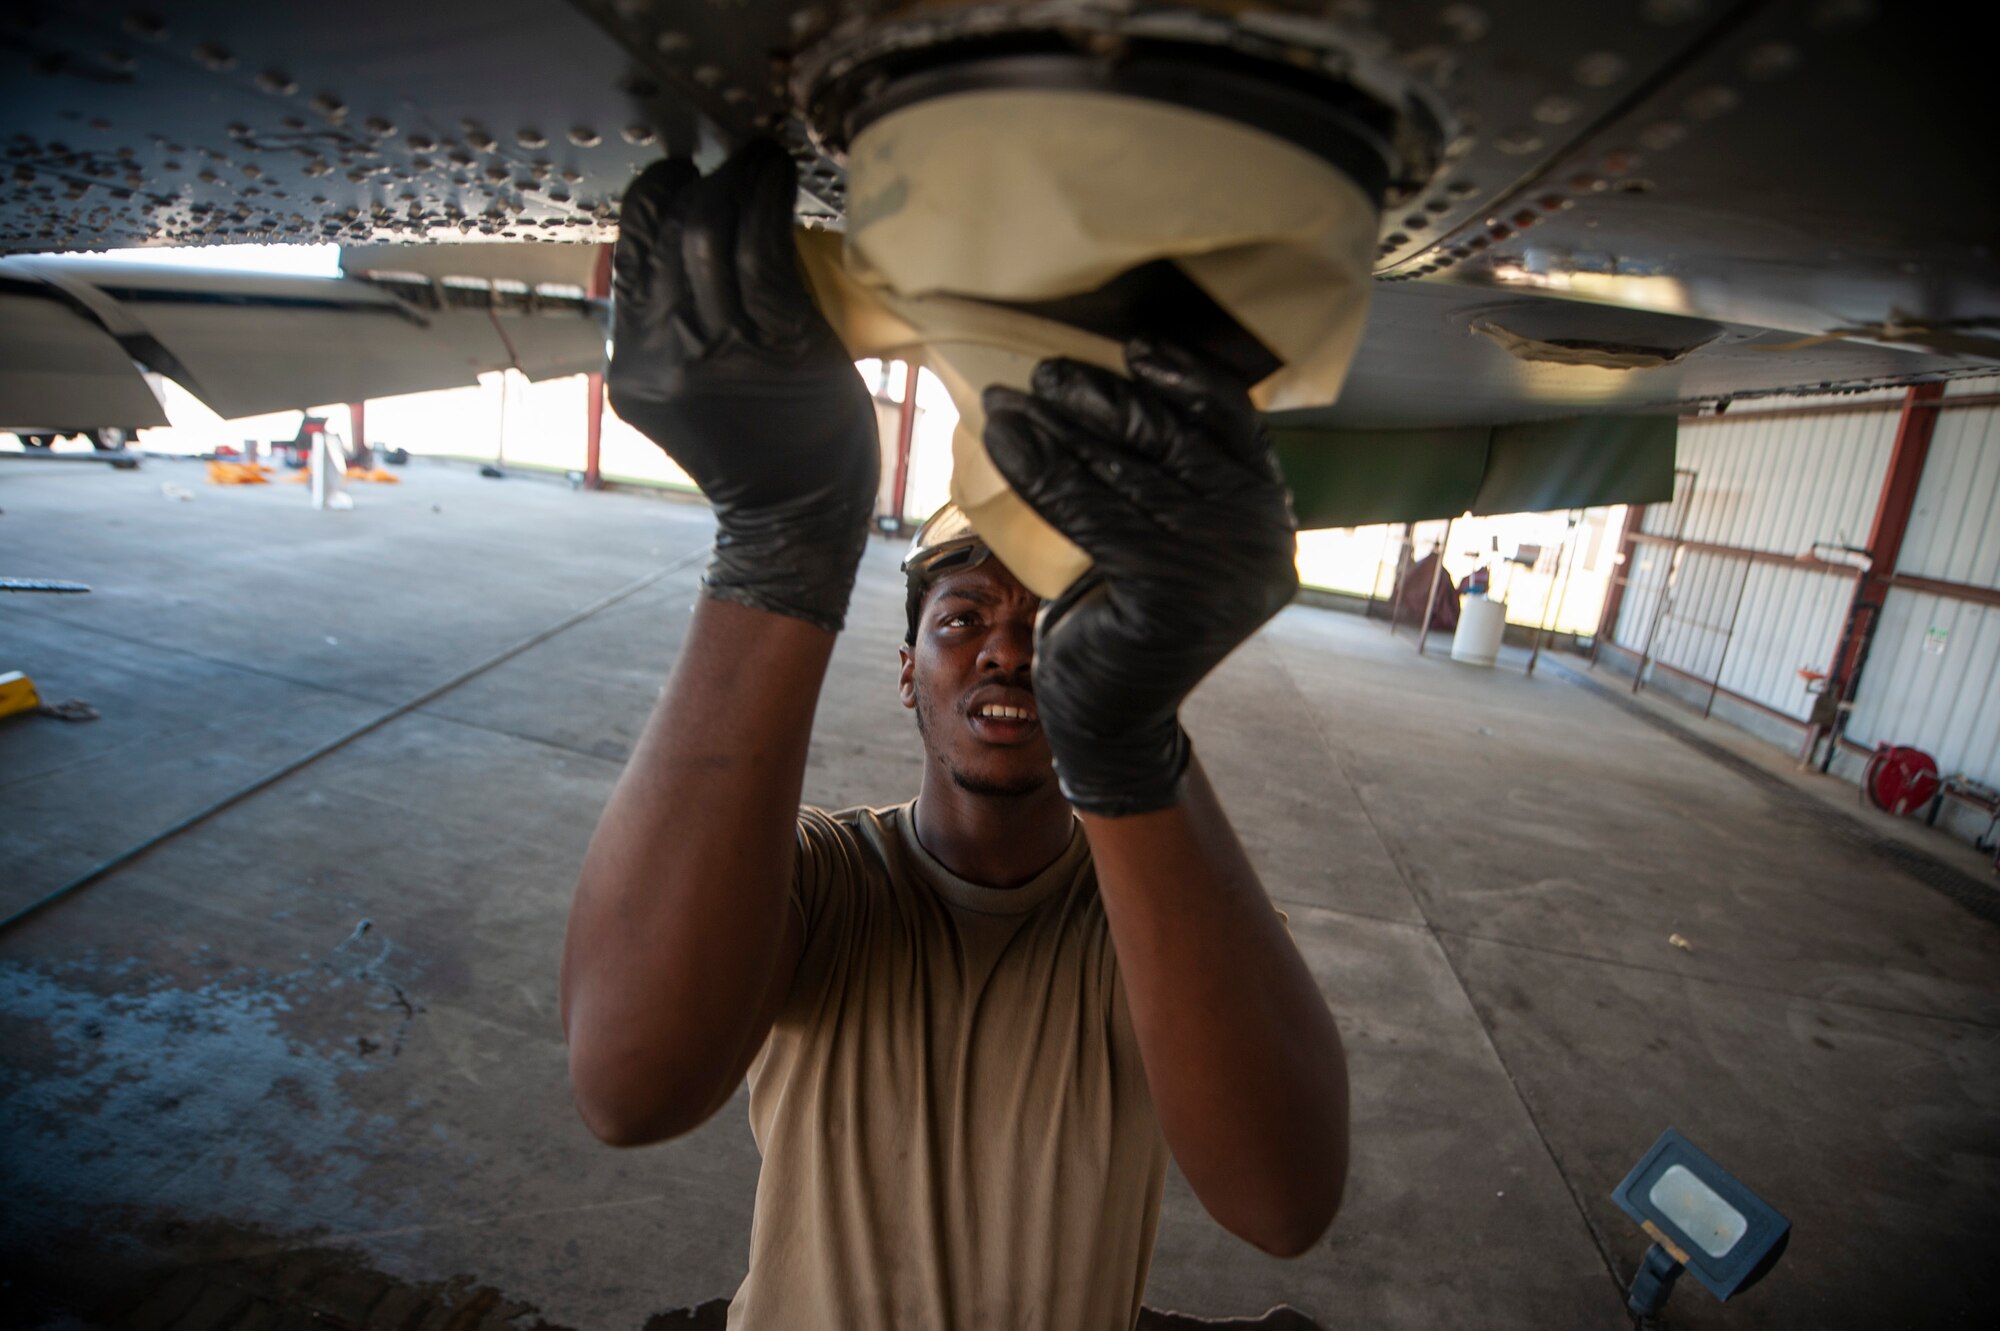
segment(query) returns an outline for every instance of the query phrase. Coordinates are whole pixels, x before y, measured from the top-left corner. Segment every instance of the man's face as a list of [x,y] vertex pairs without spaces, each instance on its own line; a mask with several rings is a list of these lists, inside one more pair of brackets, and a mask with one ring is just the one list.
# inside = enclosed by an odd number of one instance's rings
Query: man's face
[[914,645],[901,648],[900,692],[904,705],[915,710],[928,755],[962,789],[981,796],[1024,796],[1040,790],[1053,779],[1052,758],[1042,731],[1032,693],[1033,627],[1040,601],[994,557],[979,565],[943,576],[926,593]]

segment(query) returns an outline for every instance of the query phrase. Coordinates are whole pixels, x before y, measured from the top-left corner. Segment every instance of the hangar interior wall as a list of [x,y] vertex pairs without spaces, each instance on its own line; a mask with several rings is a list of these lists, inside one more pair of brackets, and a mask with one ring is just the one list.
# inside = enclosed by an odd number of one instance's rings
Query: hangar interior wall
[[[1627,582],[1609,641],[1646,664],[1647,680],[1779,743],[1799,744],[1815,698],[1802,672],[1832,670],[1860,571],[1840,566],[1837,546],[1866,546],[1882,496],[1899,425],[1900,392],[1785,402],[1785,414],[1759,416],[1753,405],[1727,417],[1681,423],[1676,499],[1647,507],[1630,551]],[[1910,744],[1930,752],[1945,770],[2000,788],[2000,406],[1951,406],[1952,399],[2000,392],[2000,377],[1949,384],[1931,439],[1903,543],[1860,682],[1846,735],[1865,750],[1880,742]],[[1883,410],[1796,416],[1791,408],[1877,401]],[[1862,762],[1849,750],[1838,769],[1858,776]]]

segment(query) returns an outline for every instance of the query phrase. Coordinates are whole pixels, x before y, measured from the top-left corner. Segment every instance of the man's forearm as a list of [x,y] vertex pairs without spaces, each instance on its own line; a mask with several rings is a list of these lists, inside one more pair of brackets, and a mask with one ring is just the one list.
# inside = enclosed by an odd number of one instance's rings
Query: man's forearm
[[1173,1156],[1212,1216],[1237,1235],[1282,1256],[1304,1251],[1326,1229],[1339,1205],[1347,1166],[1347,1086],[1344,1056],[1332,1016],[1255,875],[1197,759],[1187,771],[1184,799],[1164,810],[1121,818],[1083,816],[1147,1076]]
[[580,875],[565,941],[561,987],[562,1015],[579,1109],[600,1137],[625,1143],[662,1138],[692,1128],[724,1099],[768,1030],[774,983],[786,961],[787,897],[795,850],[795,823],[813,715],[834,636],[803,621],[702,597],[666,689],[596,829]]

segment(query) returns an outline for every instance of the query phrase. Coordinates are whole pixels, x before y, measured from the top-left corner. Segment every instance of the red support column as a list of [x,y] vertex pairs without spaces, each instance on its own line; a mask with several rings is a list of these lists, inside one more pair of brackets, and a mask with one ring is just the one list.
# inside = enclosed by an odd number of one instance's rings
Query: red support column
[[919,363],[912,359],[905,362],[905,374],[899,414],[896,463],[893,474],[893,490],[891,498],[891,515],[900,531],[905,519],[904,505],[917,409],[917,391],[919,379]]
[[351,459],[357,462],[369,458],[365,420],[365,402],[349,403],[352,438],[349,442],[349,454]]
[[1914,385],[1907,390],[1887,471],[1867,542],[1870,566],[1858,581],[1842,652],[1830,684],[1844,701],[1852,696],[1852,687],[1876,618],[1894,576],[1937,420],[1945,386],[1940,383]]
[[[584,471],[584,487],[593,490],[601,488],[601,442],[605,389],[604,373],[600,370],[587,375],[586,428],[586,463]],[[599,246],[588,292],[590,298],[599,299],[609,296],[613,247],[606,244]]]

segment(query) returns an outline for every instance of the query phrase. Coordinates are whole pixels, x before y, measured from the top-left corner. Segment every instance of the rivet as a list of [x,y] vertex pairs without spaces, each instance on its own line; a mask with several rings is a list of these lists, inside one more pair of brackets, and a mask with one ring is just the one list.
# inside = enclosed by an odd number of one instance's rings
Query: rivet
[[565,167],[561,172],[562,178],[573,185],[580,182],[584,179],[584,173],[572,167]]
[[812,6],[791,12],[788,20],[791,36],[795,42],[802,43],[814,37],[827,26],[828,18],[826,10],[818,6]]
[[1655,151],[1663,151],[1676,145],[1685,138],[1686,131],[1678,122],[1662,121],[1648,126],[1640,131],[1638,137],[1642,146]]
[[664,30],[655,35],[654,44],[656,50],[664,54],[678,54],[687,51],[691,45],[689,37],[684,33],[672,30]]
[[554,164],[546,159],[537,159],[530,166],[531,174],[538,180],[546,180],[554,173]]
[[91,129],[99,131],[108,131],[111,127],[111,123],[108,119],[101,118],[93,118],[89,123]]
[[511,175],[509,168],[504,165],[497,164],[488,168],[484,173],[486,178],[497,183],[503,182],[509,179]]
[[386,138],[394,135],[397,131],[397,126],[392,122],[382,117],[376,116],[368,119],[365,123],[365,128],[370,134],[380,138]]
[[725,77],[725,72],[720,66],[713,64],[704,64],[695,69],[692,76],[697,83],[703,86],[712,88],[718,86]]
[[1516,230],[1524,230],[1535,225],[1542,219],[1540,214],[1530,209],[1523,209],[1516,212],[1511,219],[1513,225]]
[[522,147],[530,149],[539,149],[547,145],[547,136],[538,129],[530,127],[523,127],[517,133],[517,140]]
[[1745,53],[1740,66],[1747,77],[1760,80],[1778,77],[1793,70],[1801,62],[1801,54],[1795,46],[1782,42],[1766,42]]
[[164,20],[156,14],[149,11],[136,11],[129,14],[123,21],[124,30],[134,36],[153,41],[163,40],[168,33]]
[[332,94],[321,94],[313,99],[310,104],[313,110],[327,119],[338,122],[345,119],[349,109],[345,103]]
[[1553,95],[1542,98],[1532,109],[1531,114],[1536,121],[1551,125],[1566,124],[1578,115],[1579,107],[1575,100],[1564,95]]
[[251,128],[246,124],[239,122],[233,122],[226,127],[226,132],[231,138],[240,139],[248,137],[252,132]]
[[423,156],[416,156],[411,159],[411,167],[415,170],[421,172],[430,170],[434,164],[430,158]]
[[1642,179],[1630,179],[1619,182],[1615,188],[1620,192],[1624,193],[1639,194],[1650,193],[1654,187],[1650,180]]
[[286,115],[280,122],[282,126],[288,130],[297,131],[305,129],[307,123],[302,117],[295,115]]
[[1609,87],[1619,81],[1626,72],[1626,61],[1616,53],[1601,51],[1588,54],[1579,59],[1573,69],[1572,76],[1576,82],[1586,87],[1599,88]]
[[580,125],[571,128],[568,134],[569,141],[576,146],[585,148],[597,146],[601,141],[600,136],[589,126]]
[[243,175],[247,178],[253,180],[261,179],[264,173],[256,164],[246,164],[241,169]]
[[477,152],[492,152],[497,146],[497,141],[491,136],[478,128],[468,128],[465,138],[468,146]]
[[1634,169],[1642,159],[1636,154],[1622,150],[1615,150],[1605,156],[1602,163],[1605,171],[1613,175],[1622,175]]
[[1395,232],[1386,237],[1383,243],[1390,248],[1398,248],[1409,243],[1409,236],[1401,232]]
[[1603,178],[1593,173],[1583,172],[1572,176],[1569,183],[1571,188],[1581,191],[1601,191],[1606,188],[1606,183]]
[[1542,139],[1537,135],[1525,129],[1516,129],[1494,139],[1494,147],[1503,153],[1511,155],[1525,155],[1539,150],[1543,145]]
[[471,165],[475,159],[472,153],[462,148],[454,148],[447,155],[447,159],[452,163],[460,166]]
[[1810,20],[1813,27],[1822,31],[1830,31],[1863,25],[1874,17],[1876,8],[1872,0],[1822,0],[1813,13]]
[[1447,6],[1438,13],[1437,20],[1453,39],[1462,43],[1478,42],[1491,28],[1490,17],[1478,7],[1470,4],[1454,3]]
[[1725,85],[1712,85],[1701,89],[1690,95],[1682,105],[1688,114],[1698,119],[1712,119],[1725,114],[1740,104],[1740,95]]
[[1403,219],[1403,223],[1406,228],[1413,230],[1422,230],[1428,228],[1431,219],[1421,214],[1413,214]]
[[136,67],[136,59],[128,52],[116,49],[112,49],[101,53],[100,60],[109,67],[124,72],[129,72]]
[[264,71],[255,77],[255,85],[265,93],[278,96],[289,96],[298,92],[298,83],[287,74],[279,70],[272,69]]
[[1706,0],[1645,0],[1643,7],[1644,16],[1650,21],[1661,26],[1674,26],[1701,16],[1707,8]]
[[233,68],[237,62],[234,54],[226,47],[218,43],[206,43],[195,48],[193,54],[196,60],[210,70],[220,72]]
[[1543,209],[1550,212],[1566,210],[1573,206],[1573,200],[1561,194],[1547,194],[1538,199],[1537,203]]

